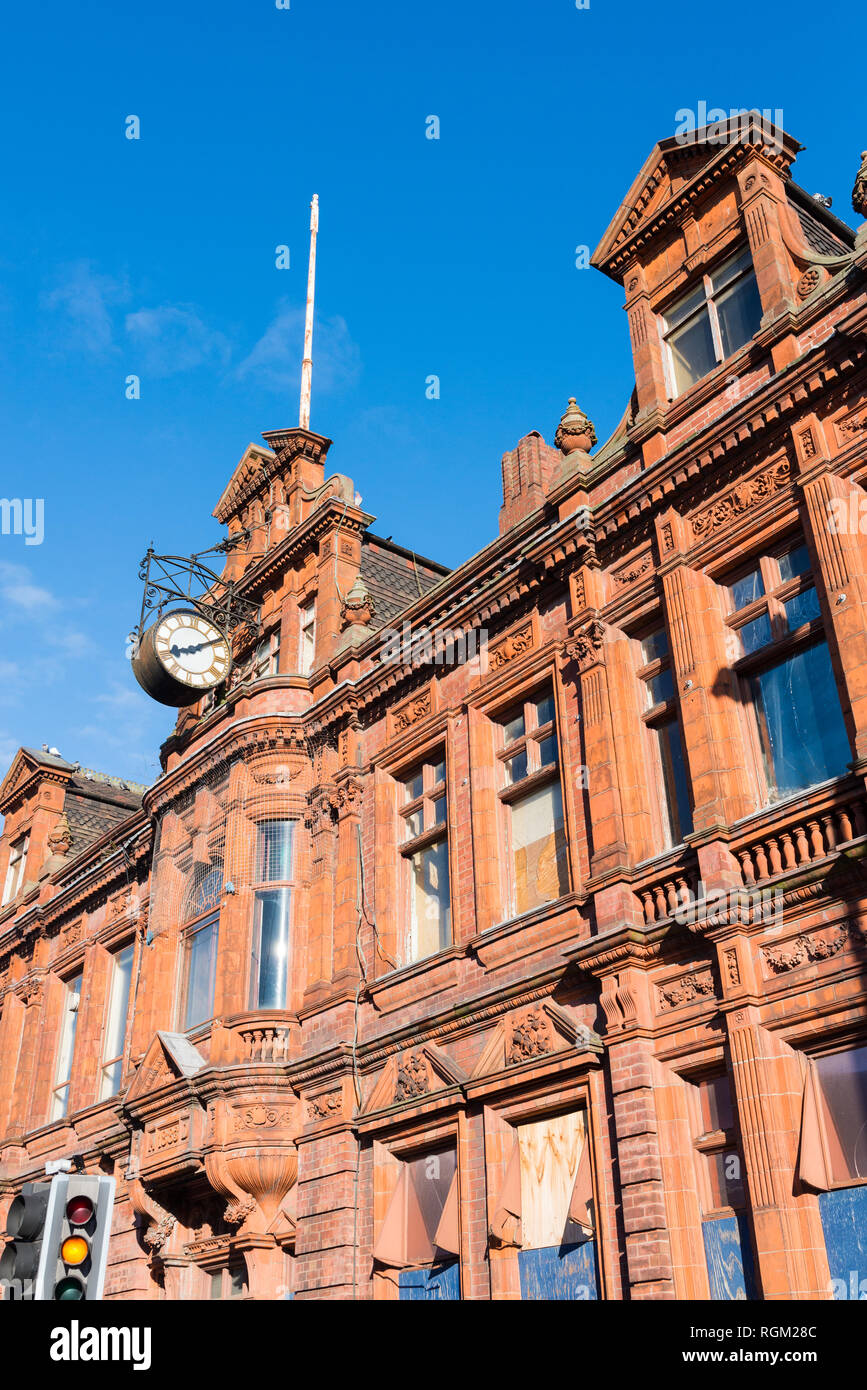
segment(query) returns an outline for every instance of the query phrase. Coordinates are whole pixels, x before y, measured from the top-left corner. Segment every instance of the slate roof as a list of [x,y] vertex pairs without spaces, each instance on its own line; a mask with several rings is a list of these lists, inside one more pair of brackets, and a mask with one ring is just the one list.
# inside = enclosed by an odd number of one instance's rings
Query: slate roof
[[450,572],[448,568],[393,543],[366,532],[363,539],[360,574],[374,600],[376,610],[372,625],[376,629],[393,624],[393,620]]

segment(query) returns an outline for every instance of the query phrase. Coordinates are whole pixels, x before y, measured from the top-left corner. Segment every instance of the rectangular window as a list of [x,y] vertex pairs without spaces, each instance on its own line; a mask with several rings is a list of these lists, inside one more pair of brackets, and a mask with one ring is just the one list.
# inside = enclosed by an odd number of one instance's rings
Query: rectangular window
[[558,744],[553,693],[548,691],[530,698],[500,720],[502,743],[499,755],[501,767],[501,797],[510,863],[510,914],[518,915],[558,899],[569,891],[568,853],[559,768]]
[[844,773],[851,756],[829,653],[823,631],[820,604],[810,571],[809,553],[802,541],[754,561],[748,572],[723,583],[731,640],[732,659],[746,695],[768,802],[777,801]]
[[649,732],[652,773],[660,808],[662,848],[669,849],[680,843],[693,830],[691,790],[684,753],[667,636],[665,628],[656,628],[642,638],[640,644],[643,664],[638,673],[645,686],[645,709],[644,722]]
[[750,340],[759,329],[762,312],[760,298],[749,252],[745,251],[727,261],[715,271],[702,277],[701,284],[680,299],[662,316],[663,338],[667,352],[671,397],[679,396]]
[[193,1029],[213,1017],[219,918],[215,916],[196,924],[185,936],[185,973],[183,1014],[185,1030]]
[[254,652],[252,672],[253,679],[277,674],[279,670],[280,633],[278,627],[259,642]]
[[316,634],[315,613],[315,602],[310,600],[300,611],[300,673],[307,676],[313,668],[315,657],[315,638]]
[[292,902],[294,881],[294,858],[296,822],[290,819],[262,821],[257,827],[256,883],[270,887],[259,887],[255,890],[250,1001],[250,1008],[285,1009],[287,1004]]
[[17,895],[24,879],[27,852],[29,844],[29,835],[26,835],[10,846],[10,854],[1,905],[5,905],[13,900]]
[[692,1082],[694,1141],[699,1180],[699,1190],[703,1214],[729,1209],[736,1211],[743,1210],[746,1201],[743,1180],[743,1164],[736,1136],[730,1087],[727,1074],[720,1073]]
[[252,967],[252,989],[251,1008],[286,1009],[291,899],[291,891],[288,887],[256,891]]
[[408,910],[407,962],[422,959],[446,948],[452,941],[447,813],[446,766],[444,756],[437,754],[405,776],[400,785],[401,855],[403,859]]
[[836,1184],[847,1185],[867,1179],[867,1045],[816,1058],[815,1063],[823,1112],[822,1118],[831,1180]]
[[79,974],[65,983],[65,993],[63,1003],[53,1097],[50,1117],[52,1121],[62,1118],[67,1114],[70,1081],[74,1057],[76,1031],[83,975]]
[[134,945],[131,943],[113,956],[107,1025],[103,1050],[103,1060],[100,1099],[105,1099],[119,1092],[122,1077],[124,1048],[128,1016],[134,952]]

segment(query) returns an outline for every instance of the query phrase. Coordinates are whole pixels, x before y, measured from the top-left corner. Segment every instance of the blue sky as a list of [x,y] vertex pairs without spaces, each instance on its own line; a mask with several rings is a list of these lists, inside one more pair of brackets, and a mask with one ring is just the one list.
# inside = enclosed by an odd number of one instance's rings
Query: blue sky
[[[848,63],[832,13],[798,3],[737,12],[695,4],[557,0],[449,0],[421,5],[399,0],[295,0],[283,11],[271,0],[72,5],[49,2],[8,12],[0,84],[4,205],[0,243],[0,496],[45,499],[44,543],[0,534],[0,762],[5,767],[18,745],[47,743],[88,766],[149,782],[174,716],[138,691],[123,653],[139,608],[138,561],[150,541],[167,553],[202,549],[221,536],[210,513],[245,446],[263,431],[296,423],[310,195],[321,201],[312,427],[333,438],[332,467],[352,476],[380,533],[453,565],[496,535],[501,453],[534,427],[550,440],[568,396],[575,394],[603,439],[619,419],[632,384],[621,290],[595,271],[575,269],[575,246],[594,247],[655,140],[674,133],[679,108],[781,108],[785,127],[806,145],[794,174],[809,190],[833,195],[835,212],[854,225],[848,197],[867,137],[856,62]],[[141,377],[141,399],[125,399],[126,375]],[[140,117],[141,139],[124,138],[127,116]],[[290,269],[275,268],[275,247],[290,246]],[[425,379],[440,376],[440,400],[426,400]],[[427,116],[440,117],[440,140],[425,139]],[[851,7],[837,15],[855,48]]]

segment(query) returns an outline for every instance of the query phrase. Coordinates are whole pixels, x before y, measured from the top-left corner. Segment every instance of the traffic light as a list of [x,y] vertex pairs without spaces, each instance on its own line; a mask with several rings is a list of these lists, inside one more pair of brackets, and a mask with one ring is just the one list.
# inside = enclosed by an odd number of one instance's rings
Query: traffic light
[[94,1301],[102,1298],[113,1208],[115,1181],[111,1177],[56,1174],[50,1184],[27,1184],[10,1208],[6,1234],[12,1237],[0,1260],[0,1280],[13,1297],[43,1301]]
[[32,1300],[36,1297],[34,1289],[39,1267],[45,1225],[51,1196],[52,1183],[25,1183],[20,1194],[14,1198],[8,1212],[6,1233],[9,1239],[0,1256],[0,1282],[6,1299],[12,1301]]

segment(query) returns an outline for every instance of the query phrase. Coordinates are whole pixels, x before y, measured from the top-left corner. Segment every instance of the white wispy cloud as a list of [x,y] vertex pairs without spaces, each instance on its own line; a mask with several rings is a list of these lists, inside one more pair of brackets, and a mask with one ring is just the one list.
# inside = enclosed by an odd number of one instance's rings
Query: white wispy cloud
[[64,269],[57,284],[42,296],[42,305],[57,317],[59,325],[57,345],[88,353],[103,358],[117,351],[112,309],[129,298],[125,283],[98,273],[89,261],[79,261]]
[[[268,388],[282,393],[299,383],[303,348],[304,310],[282,301],[274,318],[248,354],[236,367],[235,374],[241,380],[252,376]],[[355,385],[361,372],[361,358],[358,346],[352,338],[345,320],[340,316],[316,320],[314,332],[314,377],[317,390],[327,392]]]
[[194,308],[187,305],[163,305],[156,308],[146,308],[125,315],[125,328],[131,344],[137,351],[136,368],[140,375],[164,377],[210,364],[225,367],[231,355],[231,344],[222,333],[208,327]]
[[0,561],[0,612],[4,612],[9,616],[32,616],[40,614],[53,614],[59,606],[60,601],[51,591],[33,582],[31,571],[25,566]]

